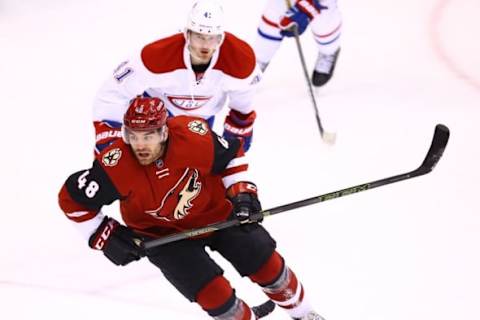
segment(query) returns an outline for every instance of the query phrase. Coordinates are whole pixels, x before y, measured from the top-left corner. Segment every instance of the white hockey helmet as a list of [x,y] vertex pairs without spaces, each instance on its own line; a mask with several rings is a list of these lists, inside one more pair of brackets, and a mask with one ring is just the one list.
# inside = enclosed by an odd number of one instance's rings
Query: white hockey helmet
[[185,32],[189,30],[202,34],[213,35],[224,35],[224,14],[222,6],[218,2],[214,0],[197,0],[193,5],[188,17],[186,28]]

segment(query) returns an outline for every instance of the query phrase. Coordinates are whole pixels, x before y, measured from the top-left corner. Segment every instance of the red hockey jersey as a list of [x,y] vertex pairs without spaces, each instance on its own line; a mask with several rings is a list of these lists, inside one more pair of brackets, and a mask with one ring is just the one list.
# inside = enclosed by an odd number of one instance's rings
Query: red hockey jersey
[[168,119],[169,136],[166,152],[162,158],[147,166],[139,164],[129,145],[120,140],[115,143],[96,156],[92,168],[75,173],[68,178],[59,193],[59,204],[69,219],[78,222],[84,222],[94,218],[103,206],[111,203],[116,200],[120,200],[120,211],[125,224],[138,232],[153,236],[160,236],[177,231],[200,227],[227,219],[233,207],[226,197],[226,187],[236,182],[245,180],[245,175],[248,165],[245,160],[243,149],[239,140],[227,140],[215,134],[203,119],[185,116],[180,116]]

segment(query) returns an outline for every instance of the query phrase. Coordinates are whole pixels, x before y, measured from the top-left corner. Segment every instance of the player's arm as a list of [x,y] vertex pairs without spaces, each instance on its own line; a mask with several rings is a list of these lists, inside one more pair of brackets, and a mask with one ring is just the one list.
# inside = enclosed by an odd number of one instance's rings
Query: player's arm
[[127,227],[121,225],[115,220],[104,215],[101,211],[102,206],[110,204],[121,197],[108,175],[97,161],[95,161],[92,168],[74,173],[66,181],[62,187],[59,194],[59,204],[67,218],[71,220],[77,228],[88,241],[90,247],[104,252],[105,256],[118,265],[123,265],[141,258],[143,250],[139,246],[138,237],[134,232]]
[[249,148],[252,140],[253,132],[253,126],[256,116],[253,101],[262,73],[260,69],[256,64],[256,60],[255,53],[249,44],[227,32],[216,67],[223,71],[225,78],[223,89],[228,94],[230,111],[225,119],[223,136],[227,138],[238,138],[244,141],[243,147],[246,152]]
[[115,200],[120,199],[120,195],[109,177],[96,159],[90,169],[77,172],[69,176],[65,182],[59,194],[59,202],[60,206],[70,220],[79,223],[90,220],[95,217],[102,207],[102,206],[110,204]]
[[214,164],[212,172],[221,174],[224,185],[227,191],[227,196],[234,206],[233,214],[237,219],[242,220],[249,219],[251,215],[261,211],[261,205],[258,199],[256,184],[252,183],[248,175],[248,164],[247,157],[243,148],[243,141],[235,138],[229,139],[217,136],[212,130],[214,145]]
[[253,136],[253,127],[256,117],[256,113],[253,108],[253,101],[256,93],[257,85],[260,80],[261,73],[259,68],[257,66],[249,77],[245,79],[237,80],[240,86],[229,92],[230,104],[229,103],[230,111],[225,119],[223,136],[226,138],[238,138],[243,140],[243,145],[244,151],[248,151],[251,145]]
[[94,121],[93,123],[95,131],[95,154],[98,154],[107,147],[109,146],[122,137],[121,127],[123,123],[111,120],[104,119],[102,120]]
[[139,56],[121,63],[105,81],[97,93],[93,105],[93,122],[95,129],[95,151],[97,154],[121,137],[121,126],[123,119],[123,115],[129,103],[130,99],[138,95],[142,95],[147,88],[147,83],[151,74],[145,67]]

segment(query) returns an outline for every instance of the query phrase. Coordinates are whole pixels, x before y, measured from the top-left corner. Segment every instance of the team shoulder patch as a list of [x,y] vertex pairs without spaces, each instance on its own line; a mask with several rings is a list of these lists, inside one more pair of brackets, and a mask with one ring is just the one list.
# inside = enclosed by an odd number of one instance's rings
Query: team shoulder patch
[[207,134],[209,130],[206,123],[204,121],[200,120],[193,120],[188,123],[188,126],[189,130],[193,132],[203,136],[203,135]]
[[106,166],[112,167],[117,165],[122,155],[122,150],[121,152],[120,148],[114,148],[103,155],[102,159],[102,163]]

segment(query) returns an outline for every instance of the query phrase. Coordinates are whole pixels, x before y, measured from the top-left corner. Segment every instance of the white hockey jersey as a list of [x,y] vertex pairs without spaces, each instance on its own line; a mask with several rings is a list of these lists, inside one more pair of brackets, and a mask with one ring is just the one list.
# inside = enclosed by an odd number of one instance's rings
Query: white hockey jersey
[[136,96],[146,93],[150,96],[158,97],[164,100],[168,110],[173,116],[182,115],[198,116],[207,119],[217,113],[228,103],[228,107],[244,114],[253,111],[253,98],[257,84],[260,78],[261,72],[256,66],[255,55],[250,45],[229,33],[225,33],[225,38],[221,46],[214,54],[208,68],[198,82],[191,65],[190,54],[183,34],[179,33],[149,44],[142,49],[139,55],[123,62],[105,82],[97,94],[94,102],[93,115],[93,121],[115,121],[121,123],[130,100]]

